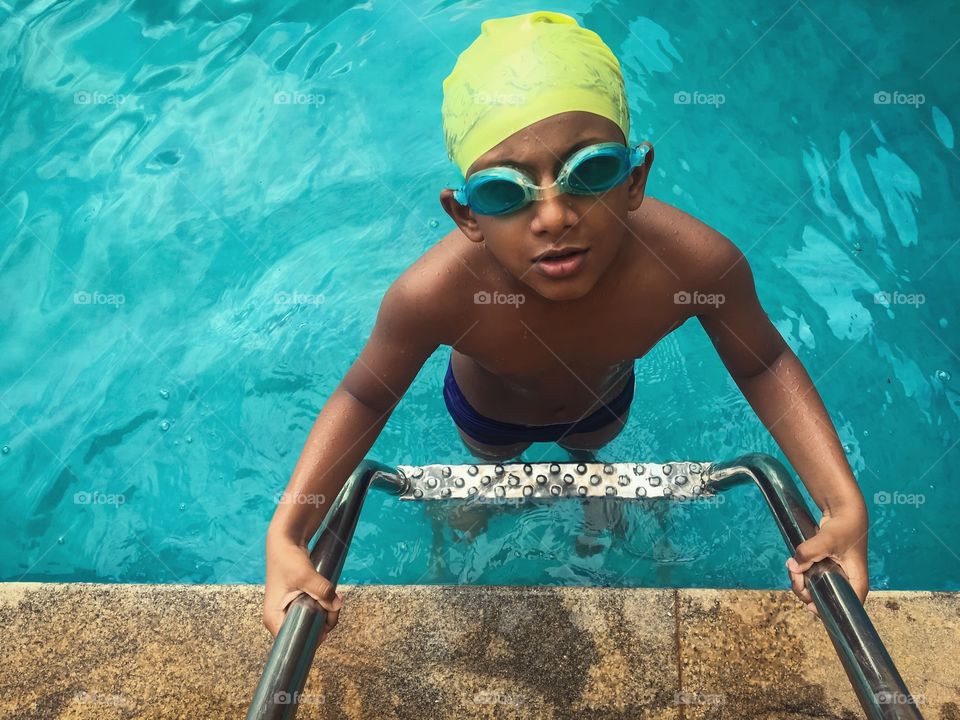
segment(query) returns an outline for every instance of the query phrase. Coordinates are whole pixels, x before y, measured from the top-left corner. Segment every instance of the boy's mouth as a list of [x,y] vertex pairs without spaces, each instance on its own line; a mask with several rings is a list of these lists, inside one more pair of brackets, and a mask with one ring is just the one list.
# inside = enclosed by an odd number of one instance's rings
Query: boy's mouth
[[540,254],[533,260],[534,266],[541,274],[554,278],[563,278],[574,274],[582,267],[589,248],[570,247],[550,250]]

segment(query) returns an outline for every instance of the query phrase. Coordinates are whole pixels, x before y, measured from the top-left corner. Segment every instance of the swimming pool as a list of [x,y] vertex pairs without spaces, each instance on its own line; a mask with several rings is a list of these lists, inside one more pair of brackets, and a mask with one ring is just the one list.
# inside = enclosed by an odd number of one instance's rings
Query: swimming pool
[[[436,197],[456,176],[444,153],[440,121],[441,81],[486,17],[542,9],[541,3],[387,1],[356,4],[198,2],[157,7],[144,3],[0,4],[0,45],[8,60],[0,78],[0,207],[3,349],[0,365],[1,579],[128,582],[263,582],[263,533],[316,414],[366,341],[383,293],[393,279],[453,226]],[[626,3],[557,2],[549,5],[599,33],[624,65],[635,136],[657,146],[649,193],[687,210],[733,239],[750,259],[763,306],[813,376],[838,429],[871,511],[870,568],[873,588],[960,590],[956,479],[960,416],[958,318],[951,285],[958,272],[957,198],[960,166],[953,125],[960,111],[954,6],[908,8],[757,1],[658,7],[650,18]],[[426,505],[371,494],[342,577],[348,582],[653,585],[784,588],[786,551],[768,511],[753,488],[740,488],[713,504],[667,506],[657,516],[629,506],[607,551],[583,558],[573,549],[585,512],[577,501],[503,512],[471,543],[456,542]],[[751,450],[779,453],[695,323],[688,323],[637,363],[636,397],[626,430],[600,454],[610,460],[727,459]],[[368,456],[388,464],[461,463],[468,458],[440,398],[448,347],[429,360]],[[533,445],[525,459],[566,458],[554,445]]]

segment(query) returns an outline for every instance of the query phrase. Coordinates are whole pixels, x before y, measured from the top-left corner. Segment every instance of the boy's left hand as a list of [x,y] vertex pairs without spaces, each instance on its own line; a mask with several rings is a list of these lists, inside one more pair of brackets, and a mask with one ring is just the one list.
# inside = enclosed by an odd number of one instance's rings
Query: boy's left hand
[[858,598],[862,604],[869,590],[869,579],[866,553],[868,522],[865,514],[856,512],[845,513],[841,512],[831,515],[825,512],[821,519],[818,534],[798,546],[795,556],[788,559],[786,563],[790,576],[793,592],[806,604],[806,608],[819,617],[818,612],[805,582],[804,572],[821,559],[830,557],[840,565]]

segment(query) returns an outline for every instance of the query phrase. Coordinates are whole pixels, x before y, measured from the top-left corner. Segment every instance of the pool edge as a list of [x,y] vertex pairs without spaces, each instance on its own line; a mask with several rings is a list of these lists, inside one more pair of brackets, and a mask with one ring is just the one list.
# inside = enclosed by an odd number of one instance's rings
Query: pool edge
[[[432,717],[573,717],[593,715],[693,719],[719,716],[805,718],[861,712],[822,625],[787,591],[516,586],[414,586],[342,585],[346,602],[339,628],[318,651],[297,718]],[[0,714],[21,717],[242,717],[271,641],[260,620],[262,585],[110,585],[83,583],[0,583],[0,650],[8,660],[0,670]],[[960,647],[960,594],[932,591],[874,591],[865,605],[907,684],[928,717],[951,717],[960,711],[960,694],[952,668]]]

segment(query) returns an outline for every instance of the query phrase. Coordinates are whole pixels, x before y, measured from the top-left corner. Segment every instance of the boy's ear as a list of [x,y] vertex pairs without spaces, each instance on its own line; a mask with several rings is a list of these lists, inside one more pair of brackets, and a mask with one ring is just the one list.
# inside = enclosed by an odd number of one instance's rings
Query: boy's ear
[[444,210],[471,241],[476,242],[481,242],[485,239],[477,224],[476,219],[470,208],[462,205],[455,200],[453,190],[446,188],[440,192],[440,203]]
[[645,140],[644,144],[649,146],[643,163],[632,171],[628,188],[628,206],[631,211],[638,209],[642,202],[644,196],[646,183],[654,160],[654,149],[652,144]]

